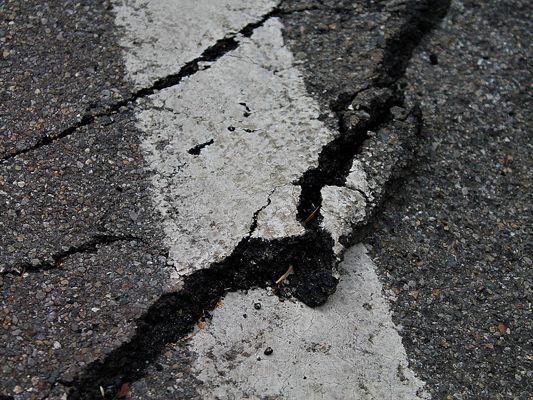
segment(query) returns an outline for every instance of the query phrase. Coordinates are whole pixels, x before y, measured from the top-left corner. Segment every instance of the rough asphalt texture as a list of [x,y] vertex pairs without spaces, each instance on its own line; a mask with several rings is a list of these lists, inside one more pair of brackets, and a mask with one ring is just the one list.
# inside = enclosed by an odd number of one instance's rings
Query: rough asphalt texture
[[[148,197],[149,178],[139,149],[132,111],[126,107],[117,114],[106,116],[69,137],[12,159],[11,154],[46,142],[46,135],[54,136],[75,125],[89,109],[96,113],[130,93],[124,74],[109,3],[75,2],[45,7],[36,2],[3,2],[0,7],[4,23],[0,29],[1,55],[0,156],[7,159],[0,168],[0,195],[7,208],[0,221],[2,277],[1,339],[2,379],[0,394],[32,398],[21,387],[32,387],[43,396],[58,379],[67,383],[92,360],[103,357],[132,335],[136,320],[159,295],[168,277],[157,273],[168,263],[158,230],[159,222]],[[526,2],[491,2],[455,1],[444,23],[415,53],[404,80],[410,103],[420,102],[426,125],[418,162],[371,225],[367,238],[388,289],[397,296],[393,305],[396,324],[404,326],[404,339],[414,371],[425,381],[436,398],[530,398],[531,390],[531,186],[531,67],[530,60],[531,6]],[[384,42],[406,7],[390,3],[294,2],[286,19],[286,40],[305,70],[308,88],[322,103],[326,123],[338,129],[334,106],[375,79],[376,67],[383,59]],[[163,366],[155,363],[148,368],[147,389],[166,388],[158,378]]]
[[111,2],[104,0],[95,2],[90,0],[51,2],[7,0],[0,3],[2,25],[0,29],[1,62],[0,77],[0,160],[36,145],[50,137],[55,137],[81,120],[86,114],[103,110],[109,105],[121,100],[129,91],[129,84],[123,80],[124,70],[114,24]]
[[379,267],[385,284],[394,297],[395,322],[404,327],[402,334],[414,369],[428,384],[436,399],[530,399],[533,394],[532,252],[532,122],[532,71],[531,58],[532,6],[528,1],[455,1],[443,23],[417,51],[408,69],[406,79],[409,97],[421,103],[425,124],[418,160],[409,174],[394,192],[369,230],[367,242],[373,246],[372,256]]
[[[114,19],[109,2],[64,2],[60,5],[13,1],[0,4],[3,20],[1,40],[5,44],[1,69],[2,83],[2,127],[0,144],[5,158],[0,167],[0,196],[2,200],[0,224],[0,282],[2,289],[0,316],[2,323],[0,356],[2,381],[0,393],[27,398],[46,395],[59,378],[67,380],[82,367],[110,351],[132,334],[136,320],[159,296],[169,276],[153,273],[167,264],[166,250],[161,246],[158,217],[153,211],[148,190],[150,183],[138,142],[139,132],[135,129],[133,113],[126,107],[97,119],[91,124],[50,143],[41,139],[47,135],[55,137],[67,128],[78,125],[78,114],[83,115],[90,108],[95,112],[121,100],[119,93],[129,93],[132,89],[123,80],[122,54],[115,37]],[[31,122],[36,118],[43,120],[35,125]],[[16,157],[10,157],[16,151],[22,152]]]

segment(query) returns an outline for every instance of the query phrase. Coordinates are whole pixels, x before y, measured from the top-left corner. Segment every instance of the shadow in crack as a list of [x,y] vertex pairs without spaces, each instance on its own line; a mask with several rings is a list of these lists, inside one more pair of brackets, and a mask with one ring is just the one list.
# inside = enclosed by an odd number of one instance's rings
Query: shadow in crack
[[334,264],[332,249],[332,239],[323,232],[310,231],[301,237],[269,241],[258,239],[244,239],[227,259],[206,269],[197,271],[185,278],[183,288],[178,292],[166,294],[159,298],[139,320],[135,334],[130,340],[112,352],[102,361],[97,361],[89,365],[82,374],[71,382],[60,381],[72,389],[69,399],[93,399],[100,396],[100,386],[107,396],[114,397],[123,383],[135,381],[142,377],[145,369],[161,352],[166,344],[176,342],[190,333],[198,320],[208,311],[214,309],[220,298],[227,292],[269,286],[286,271],[288,265],[293,265],[295,274],[291,280],[290,292],[301,301],[311,306],[316,306],[324,303],[329,295],[335,291],[337,281],[331,274],[331,269]]

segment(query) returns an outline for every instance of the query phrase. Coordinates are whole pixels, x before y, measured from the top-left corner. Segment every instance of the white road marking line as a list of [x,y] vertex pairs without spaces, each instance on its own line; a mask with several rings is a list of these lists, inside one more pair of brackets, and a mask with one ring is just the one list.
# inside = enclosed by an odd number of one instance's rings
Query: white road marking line
[[[350,249],[340,266],[341,278],[337,291],[324,306],[312,309],[292,301],[280,302],[278,298],[261,289],[251,290],[246,293],[229,293],[223,301],[224,307],[214,311],[212,320],[191,339],[191,350],[197,354],[194,365],[198,378],[205,384],[198,386],[203,399],[244,398],[256,399],[269,397],[284,399],[374,399],[378,400],[421,399],[429,398],[423,389],[424,385],[409,368],[406,354],[397,330],[392,321],[388,305],[381,292],[382,286],[375,272],[375,266],[367,255],[364,246],[358,245]],[[274,351],[269,357],[263,353],[270,346]],[[253,308],[256,301],[262,304],[260,311]]]
[[[317,165],[319,150],[336,135],[318,121],[319,109],[317,102],[307,94],[302,77],[294,66],[291,52],[283,45],[280,21],[272,17],[249,38],[238,38],[241,46],[220,58],[207,69],[185,79],[177,86],[163,90],[138,106],[138,126],[144,133],[142,144],[148,162],[154,170],[154,201],[165,219],[165,230],[176,270],[172,284],[178,285],[183,275],[226,258],[243,237],[247,237],[254,212],[261,209],[254,237],[270,238],[301,234],[301,226],[296,220],[296,207],[299,188],[291,185],[304,171]],[[263,290],[228,294],[224,309],[216,311],[211,325],[192,339],[192,348],[198,355],[196,366],[199,378],[211,382],[203,388],[206,398],[250,395],[256,397],[269,394],[298,399],[360,398],[365,399],[423,399],[422,384],[408,368],[406,354],[391,317],[372,263],[361,245],[348,251],[340,270],[343,274],[337,291],[323,308],[313,309],[288,301],[283,303]],[[129,77],[139,87],[172,73],[228,32],[236,30],[272,7],[272,2],[258,0],[235,14],[236,2],[194,2],[150,1],[124,2],[117,16],[118,25],[125,27],[124,46]],[[357,191],[347,193],[343,202],[339,190],[359,189],[366,192],[366,178],[355,169],[347,181],[349,188],[327,187],[323,189],[325,225],[337,240],[353,218],[358,219],[365,206],[364,199]],[[266,345],[275,348],[273,356],[262,355]],[[263,310],[254,312],[253,301],[263,302]],[[204,143],[200,153],[187,151]]]
[[[249,38],[241,38],[239,48],[223,56],[208,69],[182,81],[180,85],[166,89],[151,97],[152,107],[138,111],[138,125],[146,134],[142,142],[148,161],[156,173],[154,181],[156,204],[165,218],[165,230],[169,240],[170,254],[178,273],[174,278],[179,282],[179,276],[210,265],[227,257],[243,237],[248,235],[254,212],[265,206],[272,191],[275,205],[279,202],[278,197],[285,194],[287,207],[293,207],[292,217],[273,225],[257,230],[268,236],[299,232],[293,191],[287,188],[309,168],[317,165],[318,155],[322,147],[335,136],[319,119],[319,105],[307,94],[301,74],[293,65],[292,54],[283,44],[279,19],[271,18]],[[203,149],[199,155],[190,155],[187,150],[212,139],[213,143]],[[292,212],[287,208],[284,213],[289,216]],[[260,214],[259,223],[265,219]]]
[[204,50],[226,35],[237,32],[248,24],[258,20],[277,5],[277,1],[271,0],[216,0],[115,0],[116,23],[125,33],[121,44],[125,49],[125,61],[129,78],[134,82],[136,88],[147,87],[159,78],[176,73],[190,60],[197,58]]
[[251,237],[258,238],[262,238],[268,240],[292,236],[298,236],[305,233],[305,229],[295,218],[296,211],[301,191],[301,187],[289,184],[284,186],[275,188],[273,192],[270,196],[270,204],[259,213],[257,219],[257,228]]

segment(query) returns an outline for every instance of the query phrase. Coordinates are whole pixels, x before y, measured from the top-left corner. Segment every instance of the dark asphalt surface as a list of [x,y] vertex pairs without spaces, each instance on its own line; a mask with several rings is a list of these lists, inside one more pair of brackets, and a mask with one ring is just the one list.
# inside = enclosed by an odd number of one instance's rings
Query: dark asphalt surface
[[[29,393],[19,394],[17,386],[32,386],[42,397],[57,380],[67,382],[90,362],[104,356],[131,336],[135,321],[160,293],[168,277],[158,272],[167,262],[158,221],[149,197],[150,177],[138,146],[139,136],[131,110],[126,107],[112,115],[104,117],[64,138],[13,158],[15,152],[30,148],[78,123],[85,113],[97,113],[131,93],[125,76],[109,1],[16,2],[0,2],[0,44],[0,158],[7,158],[0,165],[0,263],[7,272],[1,275],[0,326],[0,394],[31,398]],[[410,104],[420,103],[425,123],[417,161],[376,216],[366,238],[392,301],[395,322],[400,325],[412,367],[425,382],[436,399],[531,399],[533,354],[531,311],[532,296],[531,229],[531,33],[532,9],[527,1],[455,1],[442,25],[417,47],[402,82]],[[405,4],[396,2],[302,1],[288,4],[285,37],[305,73],[307,88],[320,100],[326,122],[336,128],[337,121],[329,106],[366,87],[383,61],[386,40],[397,32],[407,14]],[[136,390],[140,397],[159,386],[164,394],[165,379],[172,368],[186,375],[187,371],[171,365],[150,365],[147,377]]]
[[[434,399],[532,399],[533,333],[531,315],[532,292],[531,185],[532,179],[531,102],[532,98],[531,59],[532,6],[526,1],[500,2],[455,1],[441,26],[422,41],[409,64],[406,76],[400,83],[405,86],[409,104],[421,104],[424,124],[417,160],[404,179],[393,184],[391,196],[373,221],[364,240],[370,247],[388,292],[392,294],[395,323],[404,327],[402,333],[413,368],[427,382]],[[383,44],[395,30],[395,19],[401,20],[402,6],[375,5],[370,7],[344,2],[321,2],[327,10],[319,15],[288,18],[287,36],[307,72],[308,91],[316,94],[326,110],[341,96],[362,90],[375,75],[376,66],[383,58]],[[338,10],[357,9],[358,18]]]
[[434,32],[417,50],[408,69],[406,79],[409,96],[421,104],[425,122],[418,160],[408,175],[394,192],[371,228],[367,240],[386,286],[394,295],[393,308],[395,322],[403,327],[402,335],[413,367],[437,399],[531,399],[533,395],[532,248],[532,100],[532,71],[531,58],[532,6],[528,1],[458,1],[453,4],[441,28]]
[[[161,270],[167,263],[158,216],[154,214],[149,192],[150,176],[139,148],[140,133],[136,130],[133,112],[126,107],[102,117],[62,138],[48,143],[43,138],[55,138],[70,127],[76,126],[84,114],[103,112],[131,92],[129,84],[123,80],[124,70],[111,7],[108,1],[63,2],[10,1],[0,4],[2,23],[0,29],[3,57],[0,61],[0,158],[4,158],[0,165],[0,261],[2,295],[0,301],[0,342],[0,394],[17,395],[21,398],[42,397],[60,380],[66,382],[85,365],[103,356],[129,338],[135,327],[135,321],[160,294],[168,278]],[[22,392],[22,388],[32,388],[35,392]]]
[[2,218],[2,264],[9,271],[1,276],[2,292],[1,316],[3,327],[0,337],[5,346],[1,347],[3,387],[10,391],[19,384],[46,388],[59,377],[67,380],[71,370],[78,371],[80,367],[109,351],[128,338],[135,326],[134,322],[159,295],[168,278],[161,270],[167,262],[166,250],[162,245],[148,190],[149,177],[136,142],[139,136],[128,111],[113,117],[115,122],[109,125],[107,120],[82,129],[76,134],[2,163],[3,195],[7,209]]
[[55,137],[65,129],[79,122],[84,115],[101,111],[129,94],[129,85],[123,80],[124,72],[110,1],[72,0],[45,2],[34,0],[25,1],[10,0],[0,3],[0,46],[2,50],[0,57],[0,119],[1,123],[0,138],[0,160],[36,145],[46,137]]

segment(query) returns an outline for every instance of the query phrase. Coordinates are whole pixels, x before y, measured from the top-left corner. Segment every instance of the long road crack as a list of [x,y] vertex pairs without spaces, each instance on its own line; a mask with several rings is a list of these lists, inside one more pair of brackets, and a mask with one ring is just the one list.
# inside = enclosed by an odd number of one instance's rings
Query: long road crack
[[[339,136],[324,147],[319,156],[318,166],[305,172],[298,182],[302,188],[301,196],[298,211],[300,219],[305,220],[321,203],[321,190],[325,185],[343,186],[347,175],[350,169],[353,159],[361,145],[369,138],[369,132],[377,129],[392,119],[390,109],[394,106],[403,106],[403,95],[398,89],[380,89],[370,88],[345,102],[335,110],[339,123]],[[354,115],[347,118],[346,112],[349,106],[353,106],[354,101],[358,102]]]
[[249,240],[252,236],[257,228],[258,224],[258,220],[259,214],[269,206],[270,206],[271,202],[271,197],[273,193],[274,193],[276,189],[273,189],[269,194],[267,198],[267,202],[260,208],[254,212],[248,235],[245,238],[245,240]]
[[[147,366],[156,359],[168,343],[174,343],[187,336],[204,312],[213,309],[221,297],[227,292],[274,285],[275,279],[285,272],[289,264],[295,268],[290,284],[290,290],[294,296],[310,306],[322,305],[335,290],[337,282],[331,273],[336,261],[333,251],[333,239],[316,221],[305,226],[306,232],[302,236],[271,240],[245,237],[225,260],[186,276],[180,291],[163,294],[137,322],[137,328],[133,337],[107,355],[104,359],[93,362],[71,381],[61,383],[71,388],[69,399],[91,399],[100,396],[99,387],[112,399],[123,383],[135,381],[142,377]],[[371,130],[386,126],[393,121],[392,108],[403,105],[403,94],[396,84],[403,75],[411,54],[423,35],[430,31],[447,12],[449,0],[427,0],[422,2],[411,2],[414,7],[405,7],[409,14],[403,27],[387,43],[385,62],[380,67],[376,79],[366,91],[346,97],[334,110],[339,120],[339,137],[323,147],[319,159],[319,165],[303,174],[299,181],[302,191],[298,212],[302,221],[321,204],[320,190],[326,185],[343,186],[352,161],[369,136]],[[233,36],[220,41],[203,56],[192,62],[184,72],[159,83],[164,87],[175,85],[184,77],[196,72],[200,61],[217,59],[238,44]],[[277,15],[277,10],[265,15],[262,20],[246,27],[240,33],[249,35],[270,17]],[[150,88],[143,91],[138,97],[148,95],[157,89]],[[259,210],[254,216],[250,232],[253,232]]]

